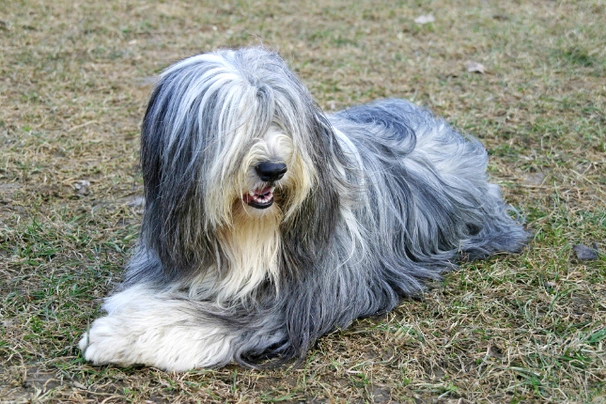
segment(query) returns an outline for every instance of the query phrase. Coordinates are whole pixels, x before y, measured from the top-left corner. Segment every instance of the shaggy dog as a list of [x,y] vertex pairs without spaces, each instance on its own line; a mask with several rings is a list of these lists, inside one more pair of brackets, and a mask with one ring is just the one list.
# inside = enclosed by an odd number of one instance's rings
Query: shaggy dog
[[300,360],[319,337],[335,329],[349,326],[355,319],[392,310],[403,297],[420,293],[426,280],[436,279],[459,258],[479,259],[498,252],[518,252],[524,245],[528,235],[510,214],[497,186],[486,181],[487,153],[479,141],[461,135],[429,112],[403,100],[388,99],[326,115],[317,107],[306,88],[277,54],[256,47],[238,50],[222,50],[185,59],[164,71],[151,97],[142,125],[141,157],[146,203],[140,241],[120,289],[105,301],[106,316],[96,320],[79,343],[86,359],[96,364],[143,364],[173,371],[220,366],[234,362],[247,366],[280,363],[294,357]]

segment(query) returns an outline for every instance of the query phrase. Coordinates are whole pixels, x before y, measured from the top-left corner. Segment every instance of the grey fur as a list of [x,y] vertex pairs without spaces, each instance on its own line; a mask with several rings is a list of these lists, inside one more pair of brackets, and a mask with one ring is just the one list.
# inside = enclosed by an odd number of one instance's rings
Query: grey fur
[[[437,279],[461,257],[482,258],[498,252],[519,252],[529,237],[519,222],[510,216],[511,208],[503,202],[498,186],[486,181],[487,154],[479,141],[461,135],[431,113],[404,100],[390,99],[348,109],[327,117],[315,104],[308,92],[277,54],[256,47],[234,51],[220,50],[203,59],[188,59],[167,70],[154,90],[143,122],[141,158],[145,187],[146,206],[140,244],[128,268],[122,290],[142,284],[167,299],[179,299],[192,310],[192,326],[212,323],[234,337],[229,354],[215,363],[216,367],[232,361],[248,366],[260,366],[268,356],[280,363],[294,357],[300,360],[319,337],[334,329],[348,327],[355,319],[392,310],[403,296],[419,295],[426,280]],[[214,206],[209,195],[231,189],[231,181],[255,139],[267,132],[271,125],[277,125],[289,136],[315,178],[313,187],[291,216],[285,216],[280,224],[279,278],[266,278],[247,299],[235,299],[226,305],[215,304],[211,293],[199,299],[187,292],[192,282],[212,267],[218,280],[235,270],[216,232],[231,225],[230,218],[208,213]],[[286,212],[298,189],[278,189],[275,202]],[[230,151],[232,135],[248,124],[250,135],[237,137],[237,152]]]

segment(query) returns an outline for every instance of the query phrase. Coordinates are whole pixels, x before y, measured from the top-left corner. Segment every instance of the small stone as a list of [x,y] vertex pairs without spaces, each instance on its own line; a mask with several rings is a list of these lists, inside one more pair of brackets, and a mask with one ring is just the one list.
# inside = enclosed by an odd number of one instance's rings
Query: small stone
[[586,246],[582,244],[578,244],[574,246],[574,250],[578,259],[581,260],[594,260],[598,259],[598,255],[596,250],[592,248]]
[[75,189],[78,196],[82,196],[89,195],[90,193],[90,189],[91,183],[87,180],[77,180],[73,185],[74,189]]

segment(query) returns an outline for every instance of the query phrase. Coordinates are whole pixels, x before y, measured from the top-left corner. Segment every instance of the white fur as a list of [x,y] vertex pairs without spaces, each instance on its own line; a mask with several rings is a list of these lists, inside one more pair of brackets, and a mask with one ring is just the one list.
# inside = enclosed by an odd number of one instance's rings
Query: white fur
[[189,301],[171,298],[146,288],[145,285],[137,285],[118,293],[107,299],[104,308],[109,315],[96,320],[90,329],[79,342],[79,347],[84,351],[86,359],[97,365],[112,363],[127,365],[138,363],[157,367],[168,370],[183,371],[198,367],[208,367],[226,364],[230,361],[230,344],[233,338],[228,331],[210,323],[206,325],[201,325],[200,317]]
[[275,212],[277,208],[271,207],[274,212],[266,212],[263,217],[251,217],[256,213],[248,214],[248,207],[236,206],[235,209],[238,213],[237,226],[219,232],[219,236],[222,240],[229,263],[233,268],[229,270],[212,268],[202,276],[192,281],[190,285],[190,297],[198,299],[211,299],[216,300],[217,304],[223,306],[235,301],[245,301],[254,296],[254,292],[258,285],[270,278],[273,285],[278,285],[276,279],[278,275],[277,255],[281,246],[279,231],[280,216]]

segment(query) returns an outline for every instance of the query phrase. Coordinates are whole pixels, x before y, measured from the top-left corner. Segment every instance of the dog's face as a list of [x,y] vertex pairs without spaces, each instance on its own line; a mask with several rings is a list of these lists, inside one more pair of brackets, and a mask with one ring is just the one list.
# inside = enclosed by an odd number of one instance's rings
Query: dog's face
[[[256,137],[244,143],[250,145],[241,150],[234,149],[233,161],[241,161],[231,179],[231,186],[222,189],[208,190],[212,193],[217,192],[222,193],[223,207],[231,206],[231,216],[246,220],[247,218],[258,219],[268,215],[283,217],[291,213],[307,194],[311,185],[310,171],[305,164],[300,152],[296,147],[291,135],[277,125],[271,125],[269,129],[261,136]],[[247,135],[241,132],[232,141],[242,144],[242,138]],[[223,179],[230,183],[229,175]],[[242,158],[236,155],[243,153]]]
[[243,173],[246,177],[241,199],[244,206],[248,206],[253,213],[266,210],[274,205],[276,187],[288,188],[289,180],[292,176],[288,169],[294,167],[293,160],[294,155],[292,139],[273,125],[265,136],[257,141],[247,154],[243,162]]

